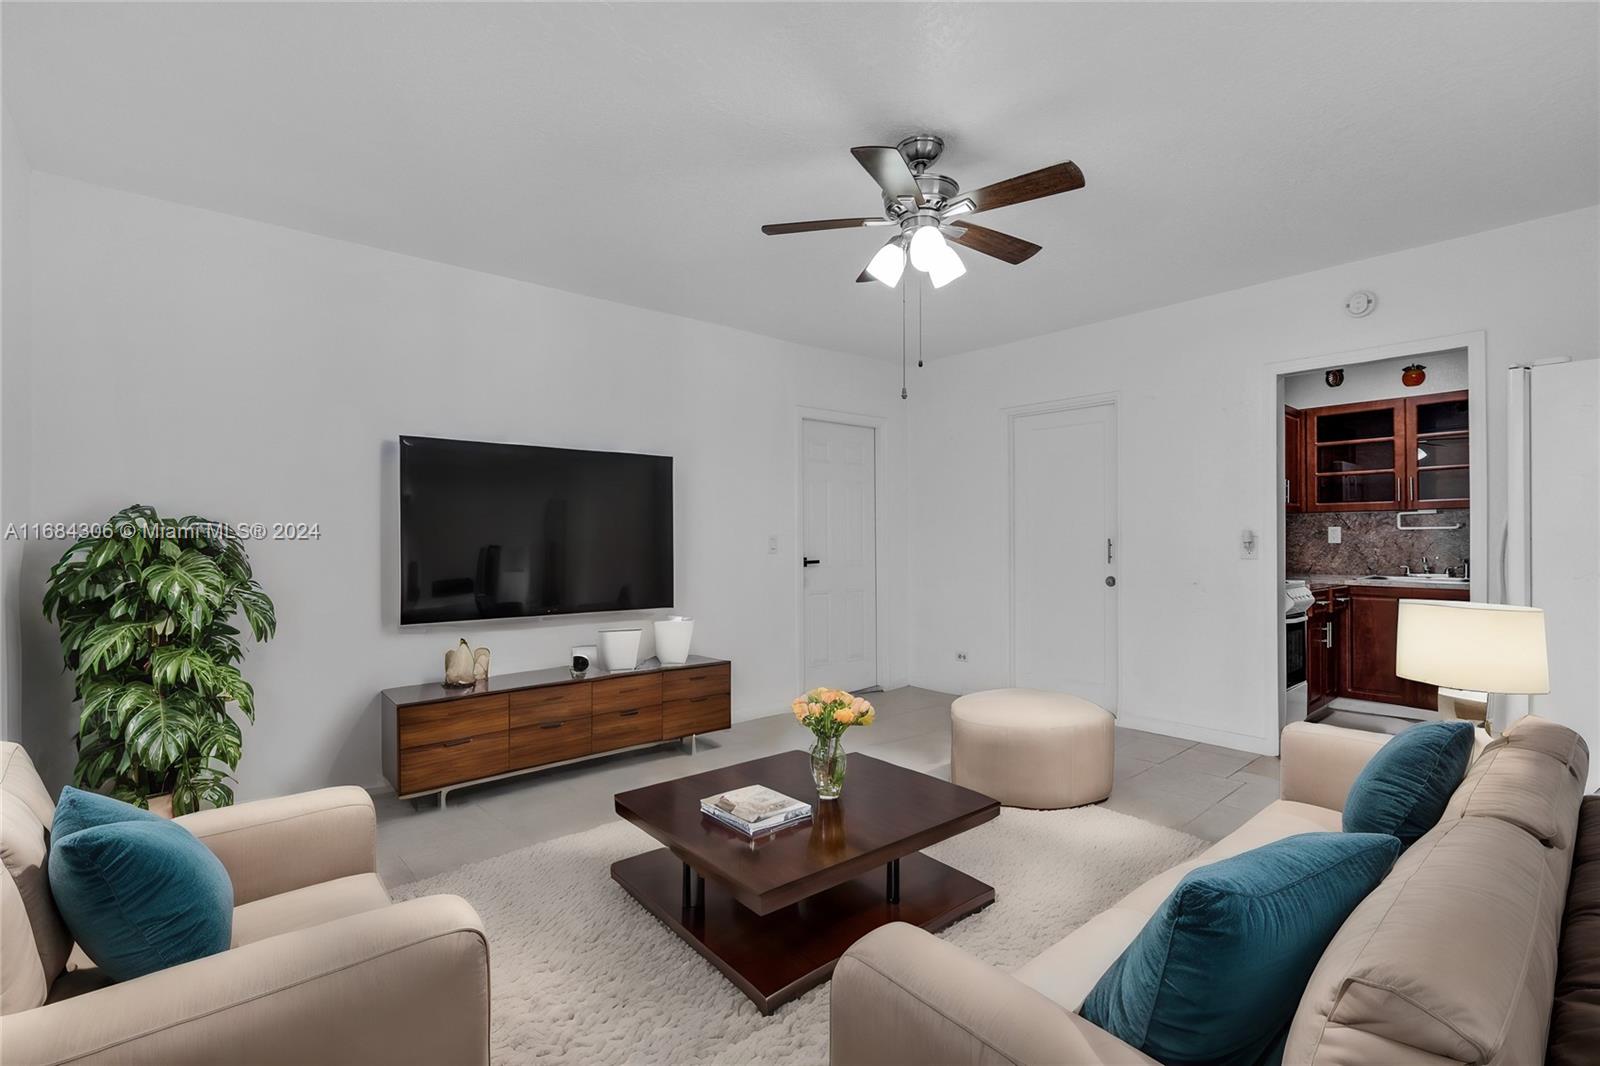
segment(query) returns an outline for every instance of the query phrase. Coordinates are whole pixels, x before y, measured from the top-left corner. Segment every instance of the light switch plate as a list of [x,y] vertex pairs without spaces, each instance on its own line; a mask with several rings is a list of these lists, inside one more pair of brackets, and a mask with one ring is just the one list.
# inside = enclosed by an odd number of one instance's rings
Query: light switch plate
[[1255,559],[1258,555],[1259,543],[1256,533],[1252,530],[1246,529],[1241,532],[1240,539],[1240,559]]
[[1338,544],[1342,543],[1342,527],[1338,526],[1329,526],[1327,529],[1327,540],[1329,544]]

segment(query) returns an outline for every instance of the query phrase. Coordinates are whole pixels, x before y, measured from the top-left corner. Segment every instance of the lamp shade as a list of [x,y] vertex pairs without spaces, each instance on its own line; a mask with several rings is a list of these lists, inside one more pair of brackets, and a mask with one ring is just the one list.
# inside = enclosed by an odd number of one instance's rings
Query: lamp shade
[[1539,608],[1471,602],[1401,599],[1398,604],[1396,673],[1402,677],[1443,687],[1506,694],[1536,694],[1549,692],[1544,612]]

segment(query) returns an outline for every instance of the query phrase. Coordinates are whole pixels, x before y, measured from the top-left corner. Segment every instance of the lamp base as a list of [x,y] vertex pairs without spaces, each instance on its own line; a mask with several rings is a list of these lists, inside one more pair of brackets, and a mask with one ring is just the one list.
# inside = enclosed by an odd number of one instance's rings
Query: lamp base
[[1446,720],[1455,719],[1471,721],[1479,724],[1489,732],[1488,703],[1488,693],[1444,688],[1439,688],[1437,699],[1439,717]]

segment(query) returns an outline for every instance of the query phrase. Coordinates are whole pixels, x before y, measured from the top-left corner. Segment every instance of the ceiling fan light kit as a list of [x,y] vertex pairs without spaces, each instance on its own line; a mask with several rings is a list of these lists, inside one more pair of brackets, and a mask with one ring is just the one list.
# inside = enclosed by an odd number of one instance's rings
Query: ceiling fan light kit
[[898,285],[905,268],[907,260],[904,237],[897,236],[882,247],[873,257],[865,271],[874,279],[891,288]]
[[951,244],[956,244],[1014,265],[1025,261],[1041,250],[1039,245],[965,221],[967,216],[1084,187],[1082,171],[1069,160],[963,194],[955,179],[928,171],[943,153],[944,141],[935,134],[919,134],[903,139],[896,147],[868,146],[852,148],[852,154],[883,191],[884,216],[845,218],[765,225],[761,230],[769,235],[886,225],[898,226],[900,233],[876,252],[856,281],[876,280],[892,288],[899,285],[907,264],[928,275],[933,288],[940,288],[965,274],[966,266]]

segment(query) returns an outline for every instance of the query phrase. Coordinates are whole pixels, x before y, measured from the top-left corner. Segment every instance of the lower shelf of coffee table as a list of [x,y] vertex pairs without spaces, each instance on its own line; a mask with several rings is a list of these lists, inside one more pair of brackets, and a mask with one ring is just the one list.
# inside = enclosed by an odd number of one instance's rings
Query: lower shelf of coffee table
[[705,880],[702,907],[691,910],[684,906],[683,863],[665,847],[616,862],[611,867],[612,878],[649,911],[718,968],[766,1014],[829,978],[836,962],[853,943],[880,926],[899,920],[935,932],[991,904],[995,898],[993,887],[918,852],[900,859],[900,901],[888,903],[886,868],[880,868],[765,916],[751,912],[714,881]]

